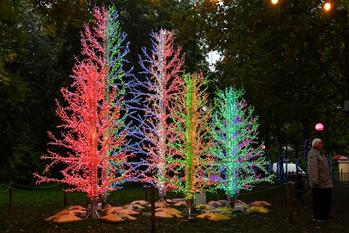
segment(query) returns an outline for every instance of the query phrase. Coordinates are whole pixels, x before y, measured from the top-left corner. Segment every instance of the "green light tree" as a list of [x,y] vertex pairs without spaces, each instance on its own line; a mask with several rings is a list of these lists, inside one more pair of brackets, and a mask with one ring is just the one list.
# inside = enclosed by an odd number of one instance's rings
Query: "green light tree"
[[173,127],[175,131],[172,135],[172,147],[178,156],[172,158],[168,162],[173,165],[172,171],[173,175],[169,181],[175,184],[177,191],[183,193],[187,201],[188,213],[189,219],[191,216],[191,202],[195,193],[204,191],[207,186],[208,169],[212,164],[212,159],[208,155],[209,149],[212,145],[209,130],[210,111],[208,107],[206,88],[206,80],[202,74],[183,75],[184,84],[180,93],[171,107],[172,113]]
[[268,174],[267,168],[267,162],[264,157],[261,147],[258,143],[258,118],[253,115],[253,107],[249,107],[246,101],[242,97],[245,90],[237,90],[231,87],[224,90],[226,91],[218,91],[215,101],[215,111],[213,114],[213,131],[214,145],[212,150],[212,154],[216,160],[215,166],[222,175],[222,179],[217,184],[216,188],[224,190],[227,196],[229,205],[233,206],[238,195],[241,190],[251,190],[254,184],[259,183],[264,181],[268,182],[272,182],[272,175]]

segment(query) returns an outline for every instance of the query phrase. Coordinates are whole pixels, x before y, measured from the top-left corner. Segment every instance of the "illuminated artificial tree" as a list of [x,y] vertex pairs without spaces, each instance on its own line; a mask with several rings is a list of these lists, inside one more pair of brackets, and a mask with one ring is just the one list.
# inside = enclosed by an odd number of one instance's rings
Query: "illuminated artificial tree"
[[[118,96],[125,96],[127,92],[131,88],[133,84],[132,80],[133,76],[130,71],[125,71],[124,67],[127,62],[126,57],[129,52],[129,42],[126,42],[126,33],[122,32],[120,24],[118,18],[118,11],[113,7],[109,7],[108,12],[107,31],[105,31],[105,38],[104,42],[105,52],[105,56],[107,60],[109,66],[107,83],[108,87],[113,87],[119,89]],[[123,100],[124,104],[125,103],[129,102],[124,99]]]
[[172,111],[172,121],[171,125],[176,129],[176,133],[172,135],[174,153],[178,154],[167,162],[172,165],[172,170],[173,176],[168,180],[177,186],[176,191],[184,193],[187,201],[188,214],[191,218],[191,202],[194,193],[201,192],[207,185],[207,181],[209,169],[212,165],[212,158],[207,154],[212,145],[211,140],[210,133],[210,111],[208,107],[206,89],[206,80],[202,74],[183,75],[185,83],[181,91],[173,104]]
[[171,103],[174,99],[183,83],[183,80],[181,76],[183,61],[180,48],[176,49],[173,48],[174,35],[171,31],[161,30],[157,33],[151,33],[152,47],[151,54],[148,54],[145,48],[142,48],[143,56],[140,56],[140,64],[142,68],[141,76],[137,81],[138,88],[134,88],[132,92],[135,99],[139,99],[141,104],[132,107],[141,113],[134,118],[140,123],[140,129],[138,137],[141,139],[141,151],[145,157],[142,163],[145,168],[143,181],[147,183],[151,184],[159,190],[160,200],[163,200],[166,192],[175,188],[175,186],[167,181],[172,169],[168,162],[174,155],[170,147],[174,132],[169,123],[171,110]]
[[[55,165],[63,163],[64,167],[61,171],[62,178],[50,178],[34,173],[38,184],[46,182],[54,182],[66,184],[72,187],[65,191],[74,191],[85,192],[91,201],[91,206],[87,216],[98,217],[97,208],[97,200],[100,195],[114,189],[133,176],[133,170],[128,161],[131,156],[123,149],[126,142],[127,130],[121,130],[125,125],[120,114],[123,100],[119,98],[118,89],[114,83],[115,75],[125,75],[109,71],[114,68],[108,61],[109,56],[106,51],[108,27],[108,13],[106,9],[94,9],[95,24],[91,26],[85,26],[81,39],[83,60],[76,62],[73,71],[71,88],[62,88],[61,92],[66,103],[66,107],[57,102],[57,108],[56,112],[63,123],[56,128],[62,128],[60,137],[56,137],[49,131],[49,135],[52,140],[49,144],[64,149],[58,152],[49,149],[47,155],[42,156],[43,159],[52,161],[45,168],[46,173]],[[121,54],[118,58],[121,63],[123,58]],[[118,134],[113,129],[119,130]],[[120,72],[121,68],[117,67]]]
[[253,117],[253,108],[248,106],[246,101],[242,98],[244,91],[231,88],[225,88],[225,91],[218,91],[215,101],[215,110],[212,121],[214,145],[212,153],[216,160],[215,166],[222,175],[222,179],[218,182],[216,188],[224,190],[228,198],[228,202],[230,206],[234,206],[236,198],[241,190],[250,190],[254,184],[264,181],[272,182],[272,177],[267,170],[267,162],[264,157],[261,146],[258,143],[258,128],[257,117]]
[[[121,113],[120,117],[115,119],[114,125],[109,130],[115,135],[113,136],[121,135],[134,136],[135,128],[129,118],[130,113],[127,107],[133,100],[131,99],[127,99],[127,95],[134,84],[131,70],[125,70],[125,66],[128,62],[126,57],[129,52],[129,42],[126,42],[126,33],[122,31],[118,18],[119,16],[117,10],[113,6],[108,9],[106,27],[104,34],[103,44],[105,49],[104,55],[108,64],[106,100],[112,100],[111,105],[116,106],[121,105],[120,113]],[[135,151],[133,149],[134,145],[130,143],[130,139],[116,147],[111,148],[108,152],[109,156],[123,152]],[[117,95],[115,100],[108,98],[109,93],[108,90],[112,90],[117,89]],[[118,169],[123,169],[122,166],[123,160],[120,164],[118,161],[112,161],[113,165]],[[135,171],[133,175],[128,177],[127,181],[131,181],[138,180]],[[102,173],[108,176],[109,171],[108,169]],[[119,183],[114,183],[113,186],[118,188]],[[133,165],[134,171],[137,167]],[[126,126],[125,122],[129,122]]]

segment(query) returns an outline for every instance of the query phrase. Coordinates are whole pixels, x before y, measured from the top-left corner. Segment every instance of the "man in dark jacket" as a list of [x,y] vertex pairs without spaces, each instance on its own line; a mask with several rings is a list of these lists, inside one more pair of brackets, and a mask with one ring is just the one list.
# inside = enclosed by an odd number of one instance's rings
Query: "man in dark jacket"
[[333,184],[331,178],[326,155],[321,152],[323,148],[323,143],[321,139],[316,138],[312,142],[312,147],[307,156],[308,166],[309,185],[312,189],[313,203],[312,201],[313,213],[313,219],[316,221],[323,221],[330,218],[331,204],[331,195]]

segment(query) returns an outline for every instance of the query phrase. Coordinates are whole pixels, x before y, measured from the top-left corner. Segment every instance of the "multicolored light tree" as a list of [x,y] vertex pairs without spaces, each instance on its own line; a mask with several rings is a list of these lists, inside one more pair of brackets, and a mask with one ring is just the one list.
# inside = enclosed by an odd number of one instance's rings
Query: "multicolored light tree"
[[183,82],[181,75],[184,60],[181,54],[181,49],[173,49],[174,35],[171,31],[161,30],[157,33],[151,33],[152,45],[151,55],[149,55],[144,47],[143,50],[143,57],[140,56],[140,64],[142,68],[141,76],[137,82],[138,87],[132,91],[135,99],[140,99],[142,104],[133,107],[141,113],[134,118],[140,123],[140,131],[138,136],[142,141],[140,150],[146,156],[142,163],[145,169],[143,181],[151,184],[159,190],[161,200],[163,200],[166,192],[177,187],[167,181],[171,174],[172,168],[169,162],[174,155],[174,151],[169,147],[172,142],[174,132],[170,124],[171,103],[179,92]]
[[[134,83],[134,77],[132,74],[132,70],[125,70],[125,64],[129,63],[126,58],[126,57],[129,52],[129,42],[126,41],[126,33],[122,32],[119,20],[118,19],[119,16],[117,10],[113,6],[108,9],[107,16],[107,29],[105,32],[105,38],[103,42],[105,50],[104,55],[108,64],[107,85],[106,99],[108,99],[108,90],[117,89],[117,97],[111,104],[115,106],[121,105],[120,117],[114,120],[116,121],[114,125],[110,130],[115,136],[122,135],[132,136],[135,132],[135,128],[129,118],[129,114],[133,114],[128,110],[128,106],[133,100],[126,97],[133,87]],[[134,145],[128,141],[118,147],[114,147],[108,154],[110,156],[124,151],[128,153],[133,150]],[[126,180],[137,180],[136,172]],[[118,168],[122,167],[122,164],[115,161],[112,163]],[[112,185],[118,188],[119,183],[115,183]],[[137,167],[133,165],[133,170]],[[124,122],[128,122],[127,126]],[[105,173],[109,173],[108,169]]]
[[246,101],[242,98],[244,91],[226,87],[225,91],[218,91],[215,101],[215,111],[212,118],[214,132],[213,133],[214,145],[212,153],[216,159],[216,166],[219,172],[223,173],[223,179],[215,186],[219,189],[223,189],[228,197],[229,204],[233,206],[240,190],[250,190],[254,184],[264,181],[268,182],[272,182],[272,175],[268,174],[267,168],[267,162],[264,157],[261,147],[258,144],[258,128],[257,117],[253,117],[253,108],[248,106]]
[[[129,42],[126,42],[126,33],[122,32],[120,24],[118,19],[119,15],[115,7],[108,8],[107,29],[105,32],[105,38],[104,42],[105,52],[105,56],[107,60],[109,66],[107,83],[108,87],[113,87],[118,89],[118,96],[125,96],[134,83],[132,81],[133,77],[131,70],[125,71],[124,67],[127,62],[128,64],[126,57],[129,52]],[[127,103],[125,99],[122,100]]]
[[[125,75],[120,67],[115,67],[107,60],[112,56],[108,56],[108,13],[106,9],[94,9],[95,25],[85,27],[81,38],[83,59],[75,64],[73,71],[71,88],[62,88],[61,92],[66,102],[66,106],[61,105],[57,100],[57,108],[56,112],[63,123],[57,127],[62,129],[60,137],[56,137],[49,131],[49,135],[52,140],[49,145],[62,148],[64,152],[56,152],[49,149],[47,155],[42,156],[42,159],[51,161],[46,167],[44,172],[48,172],[52,167],[58,164],[62,164],[66,167],[61,170],[62,178],[49,178],[35,173],[34,175],[37,179],[37,183],[54,182],[66,184],[72,186],[65,191],[73,191],[86,192],[88,197],[91,201],[91,208],[89,212],[93,217],[98,217],[96,210],[98,197],[108,191],[113,190],[120,184],[133,177],[133,170],[128,161],[131,155],[122,149],[126,143],[127,130],[120,114],[122,106],[122,101],[118,92],[120,88],[113,84],[115,78]],[[124,55],[118,55],[115,61],[121,63]],[[118,135],[113,129],[118,129]],[[117,69],[116,73],[110,70]]]

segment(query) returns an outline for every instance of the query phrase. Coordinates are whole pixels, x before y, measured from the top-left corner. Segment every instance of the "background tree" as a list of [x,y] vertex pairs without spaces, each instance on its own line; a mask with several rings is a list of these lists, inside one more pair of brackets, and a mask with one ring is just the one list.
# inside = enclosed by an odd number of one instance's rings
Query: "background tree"
[[[262,136],[267,144],[294,144],[288,138],[297,138],[297,144],[301,147],[304,139],[315,136],[313,126],[315,122],[321,120],[325,122],[329,129],[323,137],[327,138],[327,144],[332,144],[345,135],[336,127],[346,127],[345,115],[338,110],[342,105],[345,85],[343,47],[345,41],[342,33],[343,27],[339,15],[324,14],[321,7],[322,2],[310,0],[302,1],[284,1],[280,4],[275,6],[264,0],[252,1],[231,1],[227,0],[219,3],[215,1],[205,1],[198,3],[197,8],[202,16],[205,25],[204,34],[210,48],[220,51],[223,56],[222,60],[217,66],[216,78],[219,86],[223,87],[229,85],[245,88],[247,97],[256,108],[256,112],[261,116],[261,128]],[[338,148],[345,149],[344,144]]]
[[40,165],[39,160],[40,154],[44,153],[48,139],[46,131],[54,127],[56,120],[53,105],[53,97],[59,98],[57,93],[61,86],[68,83],[66,78],[69,74],[73,65],[74,55],[80,50],[79,35],[83,22],[87,16],[85,12],[79,8],[67,14],[69,6],[55,15],[52,13],[57,10],[56,6],[42,8],[33,1],[1,1],[0,15],[1,38],[0,46],[1,56],[1,73],[6,81],[0,83],[0,115],[1,119],[0,126],[0,136],[1,172],[0,177],[2,181],[12,179],[20,183],[30,183],[34,181],[31,174],[39,169]]
[[[29,3],[22,1],[1,1],[1,21],[0,26],[2,31],[1,48],[1,73],[2,75],[0,87],[1,102],[0,106],[1,110],[1,129],[0,133],[1,141],[0,151],[2,160],[1,165],[2,177],[6,176],[15,179],[19,182],[27,181],[33,171],[39,167],[38,158],[40,144],[41,146],[43,136],[40,131],[46,124],[45,119],[39,122],[36,120],[44,115],[46,105],[40,97],[44,97],[52,90],[49,84],[54,73],[53,68],[57,56],[52,51],[53,43],[47,40],[44,29],[41,27],[43,20],[41,17],[35,14],[35,8]],[[40,79],[40,86],[36,75],[39,73],[48,77],[44,82]]]
[[[126,1],[120,0],[114,1],[95,1],[98,5],[102,2],[107,5],[114,4],[120,13],[120,19],[122,26],[127,34],[130,41],[130,54],[129,61],[133,64],[137,64],[139,52],[143,46],[150,47],[152,42],[148,36],[151,32],[163,29],[173,31],[176,35],[175,45],[180,45],[186,53],[186,62],[183,68],[188,72],[194,72],[199,70],[208,71],[207,63],[205,59],[206,55],[206,48],[201,36],[201,29],[200,16],[195,9],[195,4],[191,1],[163,0],[147,1],[149,0],[130,0]],[[141,71],[141,67],[134,66],[136,72]]]

